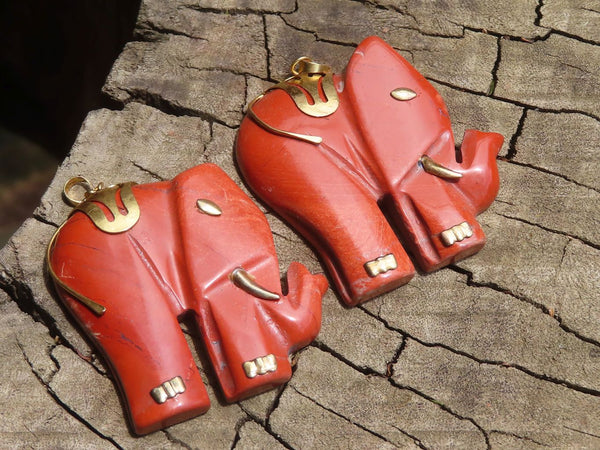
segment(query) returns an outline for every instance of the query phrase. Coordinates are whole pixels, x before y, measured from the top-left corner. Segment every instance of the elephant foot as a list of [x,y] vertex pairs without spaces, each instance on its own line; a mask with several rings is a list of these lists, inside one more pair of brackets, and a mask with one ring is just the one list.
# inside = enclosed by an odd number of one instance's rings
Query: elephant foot
[[461,223],[443,231],[440,235],[440,238],[445,246],[449,247],[458,242],[462,241],[467,238],[469,238],[473,235],[473,231],[470,225],[466,221]]
[[446,266],[468,257],[478,252],[485,245],[485,236],[481,227],[475,219],[470,222],[464,221],[447,229],[436,235],[431,236],[432,248],[433,251],[424,253],[429,256],[421,259],[420,264],[426,272],[430,272]]
[[177,376],[173,378],[152,389],[151,394],[156,403],[160,404],[164,403],[168,399],[173,398],[179,394],[184,393],[186,389],[185,384],[181,376]]
[[243,367],[247,377],[252,379],[258,375],[263,375],[269,372],[275,372],[277,369],[277,364],[275,355],[271,354],[265,356],[256,358],[253,360],[247,361],[243,363]]
[[326,263],[342,299],[349,306],[354,306],[408,283],[415,273],[414,267],[404,250],[392,253],[388,253],[374,259],[369,260],[360,266],[350,267],[345,264],[331,264],[331,260]]
[[366,262],[364,266],[367,273],[370,277],[375,277],[379,275],[387,272],[391,270],[397,269],[398,265],[394,255],[390,253],[384,256],[382,256],[374,260]]

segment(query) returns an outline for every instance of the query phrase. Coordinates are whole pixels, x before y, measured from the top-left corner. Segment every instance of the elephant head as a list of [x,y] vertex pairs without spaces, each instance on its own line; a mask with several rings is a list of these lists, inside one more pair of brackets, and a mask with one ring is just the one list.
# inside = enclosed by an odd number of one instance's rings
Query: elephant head
[[[88,194],[54,236],[48,250],[48,266],[60,297],[104,356],[123,394],[134,432],[144,434],[203,413],[209,408],[208,395],[178,321],[182,316],[190,316],[197,325],[225,399],[233,402],[282,384],[291,377],[290,353],[310,343],[321,326],[321,299],[328,284],[322,275],[312,275],[300,263],[292,263],[287,273],[288,293],[283,295],[273,240],[265,216],[222,170],[211,164],[204,164],[182,173],[171,181],[140,185],[127,184],[93,189],[87,184]],[[77,178],[66,186],[67,193],[74,183],[86,183],[82,178]]]

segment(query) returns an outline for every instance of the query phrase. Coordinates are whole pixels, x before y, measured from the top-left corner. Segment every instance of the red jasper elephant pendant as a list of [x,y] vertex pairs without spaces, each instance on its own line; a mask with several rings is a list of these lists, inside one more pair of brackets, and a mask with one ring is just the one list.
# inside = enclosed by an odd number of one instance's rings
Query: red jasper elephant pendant
[[250,104],[237,139],[237,161],[246,181],[259,196],[311,242],[322,258],[343,300],[349,305],[355,305],[408,282],[416,271],[388,220],[394,225],[402,241],[422,270],[432,271],[473,254],[482,248],[486,239],[476,216],[492,203],[497,193],[499,182],[495,158],[504,140],[500,134],[467,130],[458,156],[449,117],[441,96],[423,76],[381,39],[372,37],[359,44],[343,75],[332,74],[330,67],[300,57],[292,66],[292,77],[274,86]]
[[323,275],[312,275],[300,263],[292,263],[287,273],[288,293],[283,295],[272,236],[266,219],[257,207],[223,171],[209,163],[181,173],[173,181],[139,185],[130,183],[93,189],[84,178],[73,178],[64,188],[68,199],[74,184],[84,184],[88,192],[81,203],[70,198],[76,209],[51,240],[47,254],[49,271],[65,304],[105,356],[124,396],[134,432],[144,434],[201,414],[209,408],[208,395],[178,321],[184,315],[190,315],[197,324],[226,400],[232,402],[272,388],[287,381],[291,375],[289,354],[311,342],[319,331],[321,320],[321,298],[328,285]]

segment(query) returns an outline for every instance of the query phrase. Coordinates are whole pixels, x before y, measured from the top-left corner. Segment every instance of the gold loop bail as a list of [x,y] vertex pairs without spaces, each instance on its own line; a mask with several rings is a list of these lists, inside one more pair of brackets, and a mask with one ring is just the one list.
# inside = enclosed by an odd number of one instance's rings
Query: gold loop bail
[[291,73],[295,76],[297,76],[304,71],[305,63],[310,62],[312,62],[312,59],[306,56],[302,56],[294,61],[290,67],[290,69]]
[[[94,189],[88,180],[82,176],[73,177],[66,182],[63,189],[63,194],[68,202],[71,206],[76,207],[82,204],[88,193],[94,192]],[[85,190],[83,199],[79,200],[72,195],[72,191],[75,186],[82,186]]]

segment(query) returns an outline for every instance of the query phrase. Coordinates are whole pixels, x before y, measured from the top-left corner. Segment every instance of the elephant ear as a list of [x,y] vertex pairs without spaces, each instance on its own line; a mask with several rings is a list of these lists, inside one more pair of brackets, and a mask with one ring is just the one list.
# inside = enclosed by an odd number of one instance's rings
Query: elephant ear
[[380,163],[380,168],[393,185],[397,185],[404,177],[406,173],[431,146],[445,132],[451,133],[444,151],[454,152],[454,143],[449,116],[441,96],[425,78],[389,45],[379,38],[370,36],[357,47],[346,69],[345,82],[345,90],[358,123],[359,129],[372,153]]

